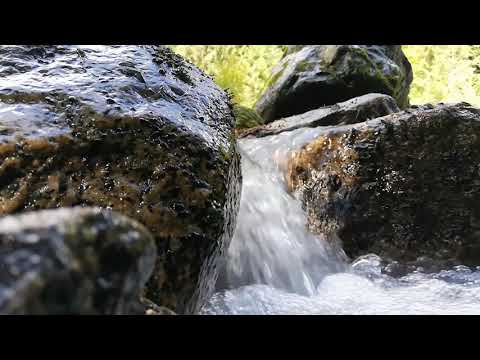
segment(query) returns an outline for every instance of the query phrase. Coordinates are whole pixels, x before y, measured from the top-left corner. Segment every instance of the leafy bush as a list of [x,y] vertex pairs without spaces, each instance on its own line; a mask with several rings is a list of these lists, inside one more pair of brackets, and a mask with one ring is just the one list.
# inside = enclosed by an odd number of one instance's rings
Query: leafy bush
[[[413,67],[414,77],[410,94],[410,102],[414,104],[467,101],[480,107],[480,45],[404,45],[403,49]],[[282,56],[286,45],[171,45],[174,51],[185,57],[211,75],[221,87],[229,89],[233,95],[235,102],[247,107],[253,106],[264,90],[272,69],[278,62]]]
[[456,45],[403,45],[403,50],[412,65],[414,73],[414,78],[410,93],[410,103],[415,104],[446,102],[456,102],[465,101],[480,107],[480,75],[477,70],[480,63],[480,46]]
[[232,94],[236,103],[249,107],[252,107],[264,90],[267,81],[270,76],[272,68],[281,58],[284,50],[284,46],[276,45],[171,45],[172,49],[192,62],[214,78],[218,85],[229,90]]

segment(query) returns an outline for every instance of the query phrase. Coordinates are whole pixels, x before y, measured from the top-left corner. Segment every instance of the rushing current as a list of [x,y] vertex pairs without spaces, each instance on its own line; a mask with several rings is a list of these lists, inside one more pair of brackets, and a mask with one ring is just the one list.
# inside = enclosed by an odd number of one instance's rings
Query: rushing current
[[436,273],[425,273],[420,268],[400,278],[390,277],[381,271],[381,259],[373,253],[350,261],[340,248],[328,243],[320,236],[309,233],[306,227],[306,218],[299,200],[287,192],[282,170],[291,151],[318,136],[322,128],[311,129],[302,129],[262,138],[246,138],[239,141],[242,158],[243,188],[236,230],[227,254],[226,265],[218,291],[202,310],[201,314],[266,314],[476,314],[480,314],[480,266],[474,270],[462,266]]

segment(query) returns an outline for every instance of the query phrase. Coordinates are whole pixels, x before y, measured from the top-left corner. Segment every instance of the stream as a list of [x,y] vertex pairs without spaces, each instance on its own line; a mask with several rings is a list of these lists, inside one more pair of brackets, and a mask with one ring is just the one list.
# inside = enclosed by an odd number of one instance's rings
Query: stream
[[306,217],[299,200],[287,192],[282,172],[291,151],[316,138],[325,128],[304,128],[262,138],[247,138],[238,140],[242,157],[243,189],[236,230],[227,254],[226,268],[222,277],[224,283],[202,309],[200,314],[217,315],[244,314],[248,315],[303,314],[480,314],[480,266],[475,269],[461,266],[435,273],[426,273],[420,268],[402,277],[394,278],[382,272],[381,259],[373,253],[350,261],[339,245],[326,242],[323,237],[309,233],[306,227]]

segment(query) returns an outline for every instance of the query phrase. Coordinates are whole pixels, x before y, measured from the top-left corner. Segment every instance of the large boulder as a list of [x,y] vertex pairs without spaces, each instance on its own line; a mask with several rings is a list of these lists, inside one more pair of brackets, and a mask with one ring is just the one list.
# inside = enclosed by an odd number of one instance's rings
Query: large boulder
[[19,215],[6,216],[0,219],[0,314],[129,314],[138,312],[141,293],[154,267],[156,251],[153,237],[143,226],[136,222],[113,212],[96,208],[73,208],[36,211]]
[[149,229],[155,238],[158,252],[156,267],[148,285],[147,297],[159,305],[168,307],[178,313],[195,313],[213,291],[217,273],[217,260],[229,243],[235,226],[241,178],[238,153],[234,136],[234,118],[228,95],[200,70],[166,48],[157,46],[1,46],[0,54],[0,215],[28,210],[81,205],[92,205],[115,210],[139,221]]
[[464,103],[452,105],[422,106],[362,123],[330,128],[293,153],[289,161],[286,179],[289,189],[302,199],[309,218],[309,225],[312,231],[327,234],[332,241],[340,239],[346,253],[353,258],[373,252],[390,261],[409,263],[419,260],[449,266],[456,264],[472,266],[480,265],[480,110]]
[[277,120],[268,124],[258,126],[248,129],[242,130],[239,137],[246,137],[250,136],[261,137],[276,135],[283,132],[295,130],[301,128],[313,128],[323,126],[344,125],[357,123],[401,111],[392,97],[382,94],[367,94],[341,103],[309,111],[305,113]]
[[266,91],[256,104],[256,109],[267,123],[283,117],[304,113],[310,110],[344,101],[362,95],[370,93],[380,93],[392,96],[401,108],[407,107],[409,103],[408,98],[409,89],[413,78],[411,66],[401,49],[399,45],[382,46],[378,45],[315,45],[290,48],[287,54],[274,69]]

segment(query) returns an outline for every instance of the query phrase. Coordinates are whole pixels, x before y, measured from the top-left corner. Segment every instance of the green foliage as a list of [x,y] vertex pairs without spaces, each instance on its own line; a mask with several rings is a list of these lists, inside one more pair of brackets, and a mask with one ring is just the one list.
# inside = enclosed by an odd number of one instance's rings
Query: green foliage
[[172,45],[171,48],[177,53],[183,56],[199,67],[214,78],[217,84],[223,88],[228,89],[232,94],[236,103],[249,107],[253,106],[264,90],[268,79],[270,77],[273,66],[279,61],[286,47],[274,45],[198,45]]
[[[410,93],[410,103],[415,104],[465,101],[480,107],[480,45],[403,45],[403,50],[413,67],[414,77]],[[172,45],[173,50],[191,61],[213,77],[219,86],[228,89],[233,94],[235,103],[248,107],[252,107],[265,89],[273,67],[277,64],[286,50],[287,45]]]
[[403,45],[403,50],[412,65],[414,73],[414,78],[410,93],[410,103],[415,104],[446,102],[444,103],[465,101],[480,107],[480,75],[477,69],[480,64],[480,46],[476,45],[471,46],[467,45]]
[[243,128],[249,128],[263,124],[264,124],[263,118],[254,110],[250,108],[245,107],[241,105],[234,105],[233,110],[236,120],[236,128],[242,129]]

